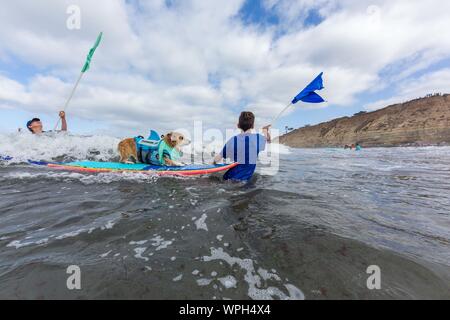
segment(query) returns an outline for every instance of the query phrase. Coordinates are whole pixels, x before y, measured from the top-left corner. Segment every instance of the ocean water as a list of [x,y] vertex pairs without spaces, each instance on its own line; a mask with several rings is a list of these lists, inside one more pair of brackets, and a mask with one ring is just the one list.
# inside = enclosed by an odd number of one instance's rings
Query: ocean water
[[[270,176],[261,165],[251,184],[222,182],[219,175],[189,178],[161,177],[140,174],[108,173],[94,174],[67,172],[26,164],[27,159],[52,161],[89,160],[107,161],[119,159],[116,150],[117,138],[105,136],[81,136],[65,135],[42,137],[22,135],[0,135],[0,154],[14,157],[13,161],[0,161],[0,298],[13,299],[253,299],[450,299],[450,147],[367,149],[360,152],[337,149],[292,149],[282,146],[272,150],[279,158],[278,174]],[[81,272],[81,290],[67,289],[67,267],[77,265]],[[367,267],[377,265],[381,273],[380,289],[369,289]]]

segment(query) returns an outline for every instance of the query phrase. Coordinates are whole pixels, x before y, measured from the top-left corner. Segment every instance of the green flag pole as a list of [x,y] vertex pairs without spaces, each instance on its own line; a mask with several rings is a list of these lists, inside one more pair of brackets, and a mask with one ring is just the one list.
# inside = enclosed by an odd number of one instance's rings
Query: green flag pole
[[[90,64],[95,51],[100,43],[102,38],[103,33],[101,32],[100,32],[94,45],[90,50],[87,56],[85,64],[84,64],[80,74],[72,90],[70,95],[65,104],[62,111],[66,111],[71,100],[83,76],[86,71],[89,70]],[[57,128],[60,120],[60,118],[59,118],[55,126],[54,130],[55,132]]]

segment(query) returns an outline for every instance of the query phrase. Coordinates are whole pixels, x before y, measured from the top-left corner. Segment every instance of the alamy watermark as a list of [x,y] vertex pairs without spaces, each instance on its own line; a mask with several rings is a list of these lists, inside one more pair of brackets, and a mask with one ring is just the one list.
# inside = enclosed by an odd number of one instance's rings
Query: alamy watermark
[[380,290],[381,288],[381,270],[379,266],[375,265],[371,265],[367,267],[366,273],[370,275],[367,280],[366,284],[368,289],[371,290],[375,290],[373,289]]
[[66,283],[67,289],[72,290],[81,290],[81,270],[79,266],[75,265],[71,265],[67,268],[66,273],[70,275],[67,279]]
[[67,29],[72,30],[77,30],[81,29],[81,8],[77,5],[69,5],[66,10],[66,14],[69,15],[66,21],[66,25]]
[[381,9],[379,6],[375,5],[371,5],[367,7],[366,12],[368,18],[370,23],[374,25],[379,25],[381,20]]

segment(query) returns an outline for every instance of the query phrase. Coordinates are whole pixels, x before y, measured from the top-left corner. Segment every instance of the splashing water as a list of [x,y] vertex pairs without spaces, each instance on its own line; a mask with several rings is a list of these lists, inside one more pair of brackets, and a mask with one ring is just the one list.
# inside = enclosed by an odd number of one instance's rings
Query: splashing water
[[0,156],[9,156],[13,158],[12,163],[20,163],[25,162],[29,159],[33,160],[52,161],[69,161],[80,160],[107,161],[118,158],[117,145],[120,141],[120,139],[107,136],[82,136],[65,133],[36,135],[25,133],[17,133],[13,134],[0,134]]

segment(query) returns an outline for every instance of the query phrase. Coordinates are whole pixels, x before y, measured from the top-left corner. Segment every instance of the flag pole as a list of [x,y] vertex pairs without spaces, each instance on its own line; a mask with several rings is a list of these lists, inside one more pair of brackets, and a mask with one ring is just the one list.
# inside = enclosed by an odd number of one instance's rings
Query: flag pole
[[[65,104],[62,111],[64,111],[65,112],[81,80],[81,79],[86,71],[88,70],[90,66],[91,60],[97,48],[101,41],[103,33],[101,32],[100,32],[93,47],[90,50],[87,56],[86,61],[76,82],[75,85],[72,90],[70,95]],[[60,118],[59,118],[55,126],[55,132],[56,130],[60,120]]]
[[[70,95],[65,104],[62,111],[64,111],[65,112],[79,84],[84,74],[84,72],[81,72],[72,90]],[[55,132],[57,128],[60,121],[60,119],[59,117],[55,126],[54,130]]]
[[286,110],[292,105],[294,104],[291,102],[272,120],[271,125],[274,125],[275,123]]

